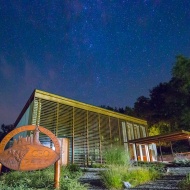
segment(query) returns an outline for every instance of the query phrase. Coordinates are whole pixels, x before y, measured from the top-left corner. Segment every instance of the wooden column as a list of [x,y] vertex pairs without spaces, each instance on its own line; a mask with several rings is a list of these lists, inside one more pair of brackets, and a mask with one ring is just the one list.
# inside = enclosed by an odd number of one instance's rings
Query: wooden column
[[139,148],[140,156],[140,160],[143,161],[143,154],[142,149],[142,145],[139,144]]
[[161,142],[159,140],[159,146],[160,152],[161,160],[163,163],[163,158],[161,146]]
[[150,160],[149,146],[148,144],[146,145],[145,146],[146,153],[147,161],[148,162],[150,162],[151,158]]
[[136,161],[138,161],[138,157],[137,150],[136,143],[133,144],[133,149],[135,160]]
[[170,140],[170,144],[172,156],[174,156],[173,148],[172,143]]

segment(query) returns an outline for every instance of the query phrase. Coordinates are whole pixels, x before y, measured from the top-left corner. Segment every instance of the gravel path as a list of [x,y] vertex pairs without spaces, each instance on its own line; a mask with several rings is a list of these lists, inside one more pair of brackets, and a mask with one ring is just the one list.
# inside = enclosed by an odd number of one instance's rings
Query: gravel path
[[90,190],[106,190],[106,189],[102,183],[101,180],[99,173],[101,170],[105,170],[106,169],[98,168],[88,168],[85,170],[87,170],[84,174],[80,179],[80,182],[83,184],[87,184],[89,188],[87,189]]
[[[174,190],[180,189],[177,187],[179,182],[184,178],[186,174],[190,173],[190,167],[179,167],[177,168],[169,168],[167,169],[167,173],[161,178],[155,181],[152,181],[148,183],[144,184],[134,188],[129,188],[127,189],[138,190],[156,190],[163,189],[161,190],[176,189]],[[106,169],[92,168],[88,168],[85,170],[87,170],[84,174],[80,179],[80,182],[88,185],[88,190],[107,190],[102,183],[99,175],[99,171],[101,170],[105,170]]]

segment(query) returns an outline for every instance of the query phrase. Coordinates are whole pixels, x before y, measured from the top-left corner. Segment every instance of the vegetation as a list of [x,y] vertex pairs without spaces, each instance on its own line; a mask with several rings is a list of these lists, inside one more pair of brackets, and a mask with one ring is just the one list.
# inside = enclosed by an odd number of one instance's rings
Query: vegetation
[[14,125],[11,124],[9,125],[2,124],[0,128],[0,143],[1,141],[8,133],[14,129]]
[[[27,189],[31,190],[35,189],[44,190],[52,190],[54,185],[54,172],[53,167],[50,167],[43,170],[26,172],[14,171],[7,173],[3,174],[0,178],[0,189],[3,190],[22,190]],[[79,167],[73,166],[69,165],[71,166],[66,167],[62,167],[61,172],[60,186],[60,190],[86,190],[87,188],[79,183],[78,179],[82,174],[82,172]]]
[[111,148],[109,148],[104,151],[103,154],[104,159],[107,165],[117,165],[128,166],[129,163],[130,165],[130,159],[129,155],[127,151],[125,151],[124,147],[118,146],[114,146]]
[[147,168],[137,167],[132,167],[130,168],[122,166],[116,165],[112,165],[114,166],[110,166],[109,169],[101,172],[101,175],[103,182],[108,189],[122,189],[124,186],[124,182],[129,182],[133,187],[147,182],[151,180],[153,180],[159,177],[159,173],[156,170]]
[[129,156],[123,148],[116,146],[114,146],[108,150],[105,151],[104,156],[105,161],[108,167],[108,169],[104,171],[101,172],[101,177],[104,184],[108,189],[123,189],[124,183],[125,182],[129,182],[132,186],[136,186],[140,184],[145,183],[148,181],[153,180],[159,177],[159,172],[153,167],[133,167],[130,161]]
[[153,169],[159,172],[160,173],[162,173],[166,171],[166,164],[159,162],[149,162],[137,161],[139,162],[134,162],[133,165],[136,166],[142,167],[145,168]]
[[190,188],[190,173],[189,173],[184,180],[182,180],[179,184],[180,189],[185,190],[189,190]]
[[190,167],[190,160],[188,159],[184,156],[180,154],[176,154],[174,159],[173,164],[174,166],[183,167]]

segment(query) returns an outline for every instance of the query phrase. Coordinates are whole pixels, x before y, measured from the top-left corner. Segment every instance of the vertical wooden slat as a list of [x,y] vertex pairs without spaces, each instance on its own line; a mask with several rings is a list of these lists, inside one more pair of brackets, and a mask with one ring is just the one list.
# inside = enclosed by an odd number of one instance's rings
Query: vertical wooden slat
[[73,118],[72,127],[72,162],[74,165],[74,155],[75,147],[74,149],[75,145],[74,147],[75,132],[74,129],[75,119],[74,108],[75,110],[74,106],[73,108],[72,112],[73,110],[72,115],[72,120]]
[[58,130],[59,116],[59,103],[57,103],[56,116],[56,132],[55,134],[58,138]]
[[88,131],[88,111],[86,111],[87,116],[86,121],[86,137],[87,151],[87,165],[89,165],[89,144]]
[[99,147],[100,161],[102,165],[102,151],[101,138],[101,132],[100,127],[101,129],[100,120],[100,114],[98,114],[98,120],[99,134]]
[[118,125],[119,137],[119,144],[121,145],[122,144],[121,141],[121,136],[120,125],[120,121],[118,117]]
[[110,115],[109,117],[109,129],[110,137],[110,141],[111,143],[110,144],[112,148],[112,137],[111,130],[110,119]]

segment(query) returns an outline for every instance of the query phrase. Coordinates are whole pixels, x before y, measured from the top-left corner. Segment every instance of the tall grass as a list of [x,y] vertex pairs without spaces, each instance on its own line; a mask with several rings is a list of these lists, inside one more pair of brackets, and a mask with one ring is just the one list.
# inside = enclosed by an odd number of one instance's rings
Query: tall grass
[[108,189],[123,189],[124,183],[125,182],[129,182],[133,187],[157,178],[158,176],[159,178],[159,172],[152,167],[149,168],[145,167],[132,167],[130,163],[130,159],[129,154],[125,151],[123,147],[115,146],[107,150],[103,153],[106,164],[108,164],[108,169],[104,171],[101,172],[101,177],[104,184]]
[[190,173],[189,173],[184,180],[182,180],[179,184],[180,189],[185,190],[189,190],[190,188]]
[[121,166],[115,165],[114,166],[110,166],[108,170],[104,171],[101,172],[101,176],[104,184],[108,189],[122,189],[124,181],[125,182],[129,182],[133,187],[155,179],[160,176],[159,175],[158,172],[154,170],[151,170],[147,168],[140,168],[142,167],[134,168],[129,168]]
[[130,158],[128,152],[123,148],[125,147],[118,146],[114,146],[110,148],[105,150],[103,153],[104,161],[105,159],[106,164],[111,165],[119,165],[128,166],[130,163]]

